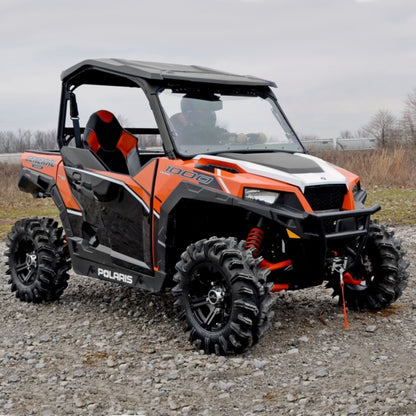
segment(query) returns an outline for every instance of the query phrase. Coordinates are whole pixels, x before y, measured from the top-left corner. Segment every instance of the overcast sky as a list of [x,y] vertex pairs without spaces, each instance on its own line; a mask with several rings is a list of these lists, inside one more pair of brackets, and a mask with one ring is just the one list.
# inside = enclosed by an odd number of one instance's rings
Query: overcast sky
[[342,130],[354,131],[366,124],[379,109],[387,109],[399,117],[407,95],[416,87],[416,0],[111,0],[0,0],[0,130],[35,129],[51,129],[56,127],[60,92],[60,75],[63,70],[84,59],[108,57],[201,65],[242,74],[249,74],[276,81],[279,100],[298,134],[337,138]]

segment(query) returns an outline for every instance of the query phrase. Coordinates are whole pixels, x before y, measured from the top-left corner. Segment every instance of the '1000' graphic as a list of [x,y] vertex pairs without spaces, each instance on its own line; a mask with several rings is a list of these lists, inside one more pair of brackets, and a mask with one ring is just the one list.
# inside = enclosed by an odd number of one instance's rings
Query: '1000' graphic
[[186,170],[184,170],[178,167],[168,166],[164,172],[162,173],[168,174],[177,175],[187,179],[195,180],[199,183],[203,185],[208,185],[212,183],[214,179],[213,177],[195,172]]

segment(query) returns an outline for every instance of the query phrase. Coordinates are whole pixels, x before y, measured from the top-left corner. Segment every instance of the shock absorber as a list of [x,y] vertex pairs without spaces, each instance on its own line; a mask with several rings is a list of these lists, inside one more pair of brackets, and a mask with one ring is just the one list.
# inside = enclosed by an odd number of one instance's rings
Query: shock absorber
[[[264,236],[264,232],[262,228],[262,219],[260,219],[256,227],[253,227],[250,231],[246,239],[246,250],[253,249],[253,257],[257,257],[259,253],[262,241]],[[268,268],[272,271],[284,269],[292,265],[291,259],[286,260],[276,263],[271,263],[267,260],[263,259],[260,264],[260,268]],[[274,284],[274,285],[271,291],[273,292],[277,292],[288,289],[289,285],[286,283],[281,283],[279,284]]]
[[264,232],[261,228],[257,227],[253,227],[250,231],[247,237],[246,242],[246,249],[254,249],[253,254],[254,257],[257,257],[259,252],[262,241],[264,236]]

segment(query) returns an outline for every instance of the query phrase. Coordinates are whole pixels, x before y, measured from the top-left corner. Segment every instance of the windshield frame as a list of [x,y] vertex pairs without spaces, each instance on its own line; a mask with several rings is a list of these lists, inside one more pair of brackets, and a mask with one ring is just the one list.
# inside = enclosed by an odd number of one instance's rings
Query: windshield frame
[[[231,86],[199,85],[185,85],[177,86],[167,85],[163,88],[158,89],[156,96],[165,124],[167,128],[170,140],[176,154],[182,158],[189,159],[201,154],[211,154],[213,155],[232,152],[239,153],[267,153],[274,152],[297,153],[307,153],[303,145],[279,104],[275,95],[269,87],[253,88]],[[196,148],[197,151],[191,152],[184,152],[183,149],[177,142],[174,131],[172,131],[172,124],[168,113],[166,112],[163,100],[163,94],[167,89],[170,94],[188,94],[194,98],[216,95],[220,94],[221,97],[257,97],[269,101],[277,123],[281,129],[285,131],[288,138],[288,143],[293,142],[292,148],[285,148],[261,146],[232,146],[228,147],[222,146],[214,147],[207,149]]]

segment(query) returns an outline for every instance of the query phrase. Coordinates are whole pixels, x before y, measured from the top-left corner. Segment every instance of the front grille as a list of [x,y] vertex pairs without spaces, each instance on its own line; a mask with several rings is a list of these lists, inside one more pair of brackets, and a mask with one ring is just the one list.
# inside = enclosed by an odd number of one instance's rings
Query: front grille
[[310,186],[305,188],[304,196],[314,211],[331,210],[340,210],[342,206],[347,189],[345,185],[340,184],[338,185],[332,185]]

